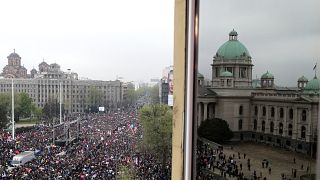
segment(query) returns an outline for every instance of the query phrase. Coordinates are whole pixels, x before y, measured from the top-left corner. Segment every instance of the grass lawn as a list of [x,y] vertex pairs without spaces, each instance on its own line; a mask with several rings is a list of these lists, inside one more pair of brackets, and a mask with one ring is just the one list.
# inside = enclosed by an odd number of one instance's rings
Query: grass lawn
[[40,121],[37,120],[39,119],[20,119],[18,123],[17,121],[17,124],[35,124]]

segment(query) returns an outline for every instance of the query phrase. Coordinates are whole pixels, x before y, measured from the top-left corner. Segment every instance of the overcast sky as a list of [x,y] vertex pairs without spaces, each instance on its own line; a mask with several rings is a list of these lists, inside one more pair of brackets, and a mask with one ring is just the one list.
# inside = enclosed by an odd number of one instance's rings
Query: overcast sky
[[38,64],[44,60],[48,63],[59,63],[63,71],[69,68],[73,71],[78,73],[80,77],[86,77],[91,79],[114,80],[116,76],[120,76],[129,81],[148,81],[152,78],[161,78],[163,68],[173,64],[173,44],[174,0],[168,0],[90,0],[85,1],[79,0],[56,0],[52,1],[36,0],[20,0],[0,1],[0,70],[7,64],[7,56],[15,50],[22,58],[22,63],[28,70],[28,74],[33,67],[38,68]]
[[320,72],[320,0],[314,0],[297,1],[287,0],[267,0],[263,1],[245,0],[240,1],[236,0],[221,1],[215,0],[200,0],[200,34],[199,71],[204,74],[206,78],[211,79],[212,73],[211,67],[213,56],[221,45],[228,40],[228,33],[234,28],[238,33],[238,40],[246,46],[252,58],[254,66],[253,69],[253,78],[259,77],[268,70],[275,76],[275,84],[283,86],[296,86],[296,82],[299,77],[303,75],[310,80],[314,75],[313,68],[316,62],[318,63],[318,72]]

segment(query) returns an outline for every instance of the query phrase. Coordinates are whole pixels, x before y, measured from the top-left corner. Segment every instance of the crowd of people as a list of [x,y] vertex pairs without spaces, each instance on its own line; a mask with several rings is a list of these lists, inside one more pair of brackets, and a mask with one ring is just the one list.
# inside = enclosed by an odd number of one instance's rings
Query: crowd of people
[[[233,154],[228,156],[223,152],[223,148],[220,146],[213,146],[207,143],[202,143],[204,142],[199,141],[197,151],[197,165],[198,171],[197,169],[198,174],[197,179],[200,180],[219,180],[221,177],[226,178],[231,178],[241,180],[247,179],[260,180],[267,180],[267,177],[257,173],[254,169],[252,170],[250,157],[249,159],[244,152],[242,155],[239,151],[237,155]],[[269,174],[271,174],[271,168],[268,160],[264,159],[262,162],[262,166],[268,168]],[[250,177],[244,175],[243,170],[245,168],[252,173]],[[242,165],[240,159],[245,159],[246,163]]]
[[[115,179],[124,173],[123,168],[129,169],[133,178],[138,179],[170,179],[171,171],[170,173],[171,166],[169,161],[164,170],[153,155],[145,151],[140,150],[137,146],[142,142],[143,135],[141,126],[138,117],[138,109],[141,105],[137,105],[105,113],[87,115],[81,118],[79,136],[72,142],[66,142],[66,145],[62,146],[54,145],[52,136],[53,132],[52,127],[41,125],[34,126],[30,129],[17,133],[15,141],[11,139],[11,134],[7,132],[0,132],[0,174],[3,179]],[[10,162],[15,155],[28,150],[38,152],[36,158],[26,164],[14,168],[10,168]]]

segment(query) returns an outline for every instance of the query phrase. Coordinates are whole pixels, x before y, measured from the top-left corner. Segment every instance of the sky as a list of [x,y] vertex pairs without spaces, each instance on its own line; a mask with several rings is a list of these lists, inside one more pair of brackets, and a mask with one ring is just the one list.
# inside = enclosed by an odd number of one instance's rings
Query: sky
[[304,75],[310,80],[314,77],[313,67],[317,63],[317,72],[320,72],[320,0],[314,0],[297,1],[287,0],[266,0],[262,1],[244,0],[239,1],[235,0],[222,1],[214,0],[200,0],[200,11],[199,52],[199,72],[203,74],[207,79],[211,79],[212,75],[212,71],[211,66],[213,57],[221,45],[228,40],[228,34],[234,28],[238,33],[238,40],[244,44],[252,57],[253,67],[253,78],[257,77],[260,78],[262,74],[268,71],[272,73],[275,77],[275,84],[282,86],[296,86],[298,78]]
[[38,64],[44,60],[48,63],[58,63],[63,71],[69,69],[84,78],[104,80],[114,80],[118,77],[123,77],[125,81],[148,81],[152,78],[161,78],[163,69],[173,64],[174,0],[168,0],[79,0],[57,0],[53,1],[37,0],[12,0],[0,2],[0,70],[7,64],[7,56],[15,50],[21,57],[22,64],[27,68],[29,73],[32,68],[38,69]]

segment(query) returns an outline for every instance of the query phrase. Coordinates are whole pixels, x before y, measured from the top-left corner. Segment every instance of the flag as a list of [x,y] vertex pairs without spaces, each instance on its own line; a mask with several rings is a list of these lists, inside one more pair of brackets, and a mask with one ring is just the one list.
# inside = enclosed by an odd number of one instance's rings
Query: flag
[[316,63],[313,69],[314,71],[316,69],[317,63]]

